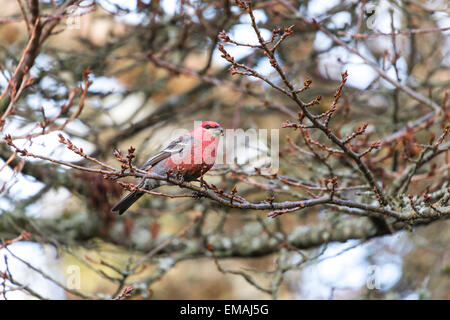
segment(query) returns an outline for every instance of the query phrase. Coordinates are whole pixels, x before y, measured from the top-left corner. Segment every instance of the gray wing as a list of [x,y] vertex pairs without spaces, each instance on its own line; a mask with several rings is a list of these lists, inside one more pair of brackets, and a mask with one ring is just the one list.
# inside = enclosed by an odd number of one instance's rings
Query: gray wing
[[149,169],[161,161],[170,157],[175,154],[181,153],[192,145],[193,137],[188,135],[184,135],[172,141],[166,148],[162,150],[157,154],[149,159],[147,161],[141,168],[141,170],[147,170]]

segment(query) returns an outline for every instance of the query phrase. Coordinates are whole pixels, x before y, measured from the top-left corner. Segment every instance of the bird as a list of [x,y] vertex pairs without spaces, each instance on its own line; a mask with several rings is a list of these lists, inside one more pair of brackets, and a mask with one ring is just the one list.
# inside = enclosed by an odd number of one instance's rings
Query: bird
[[[223,128],[217,122],[211,121],[203,121],[200,125],[193,129],[189,134],[183,135],[172,141],[162,150],[155,155],[149,158],[140,169],[163,176],[170,174],[183,181],[193,181],[201,176],[213,167],[215,161],[217,149],[220,137],[224,132]],[[121,215],[146,192],[134,190],[124,197],[111,208],[112,213]],[[143,178],[137,187],[146,190],[151,190],[168,183],[164,181],[148,178]]]

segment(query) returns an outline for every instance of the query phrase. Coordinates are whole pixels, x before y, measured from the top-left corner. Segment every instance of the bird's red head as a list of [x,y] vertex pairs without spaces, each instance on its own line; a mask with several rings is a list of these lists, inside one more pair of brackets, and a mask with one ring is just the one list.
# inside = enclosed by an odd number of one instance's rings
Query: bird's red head
[[203,138],[201,139],[208,139],[206,140],[212,139],[216,140],[217,136],[223,135],[224,131],[222,127],[216,122],[212,121],[203,121],[201,125],[195,128],[191,133],[192,136],[199,136]]
[[212,121],[204,121],[203,123],[202,121],[201,127],[205,129],[220,128],[222,127],[216,122]]

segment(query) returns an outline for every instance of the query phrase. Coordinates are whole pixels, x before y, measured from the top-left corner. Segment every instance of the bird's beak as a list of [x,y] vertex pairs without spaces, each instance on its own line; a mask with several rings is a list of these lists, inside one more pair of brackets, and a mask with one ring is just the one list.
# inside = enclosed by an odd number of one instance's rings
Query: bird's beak
[[212,133],[215,137],[222,136],[223,136],[223,133],[224,131],[222,127],[217,127],[216,129],[215,127]]
[[218,126],[219,127],[215,127],[211,129],[210,130],[211,134],[215,137],[223,136],[224,134],[224,129],[222,127]]

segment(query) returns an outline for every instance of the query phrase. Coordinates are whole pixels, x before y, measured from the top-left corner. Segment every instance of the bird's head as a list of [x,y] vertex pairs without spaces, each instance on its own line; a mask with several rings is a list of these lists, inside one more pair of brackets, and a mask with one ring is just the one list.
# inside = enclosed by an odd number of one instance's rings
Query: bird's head
[[205,121],[201,123],[202,130],[205,130],[210,133],[213,137],[217,137],[224,134],[224,130],[217,122],[211,121]]

